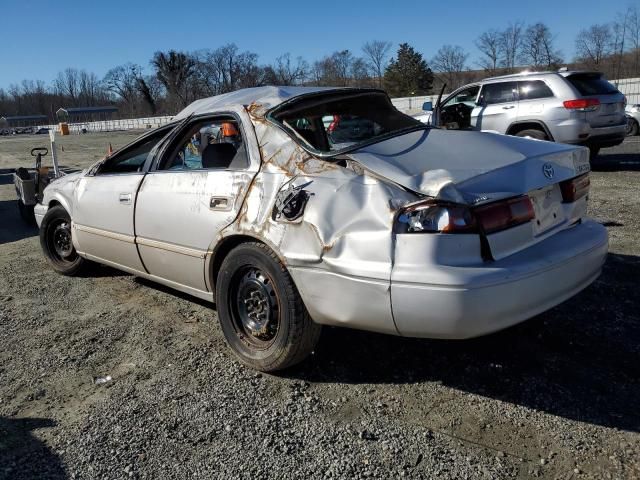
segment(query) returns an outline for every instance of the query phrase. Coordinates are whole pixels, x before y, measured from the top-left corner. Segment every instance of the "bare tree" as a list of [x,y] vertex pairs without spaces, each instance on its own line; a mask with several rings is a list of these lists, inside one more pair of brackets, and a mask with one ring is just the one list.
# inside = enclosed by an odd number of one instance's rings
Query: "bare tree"
[[478,63],[485,70],[491,74],[493,74],[497,71],[502,53],[501,33],[494,29],[492,29],[481,34],[475,42],[476,46],[484,56]]
[[388,62],[389,54],[392,45],[391,42],[385,41],[375,40],[370,42],[365,43],[362,48],[365,58],[365,60],[371,70],[372,74],[376,77],[378,87],[382,88],[383,82],[384,72]]
[[577,57],[581,60],[592,66],[596,66],[600,64],[605,57],[610,53],[610,45],[611,29],[608,24],[595,24],[588,28],[580,31],[576,40],[576,49]]
[[307,76],[309,68],[308,63],[301,57],[297,57],[293,62],[289,53],[286,53],[276,58],[274,65],[271,68],[273,72],[273,79],[277,85],[294,85],[302,83]]
[[147,106],[151,115],[155,115],[158,109],[157,106],[162,89],[162,85],[156,76],[143,76],[141,75],[136,78],[136,86],[138,91],[141,96],[143,101]]
[[113,68],[108,71],[103,80],[105,88],[111,93],[119,97],[134,111],[137,100],[139,92],[137,79],[141,76],[141,66],[132,63],[128,63]]
[[195,60],[187,53],[171,50],[167,53],[159,51],[155,53],[151,63],[155,69],[157,78],[165,87],[170,98],[173,108],[181,108],[186,106],[192,100],[193,92],[189,87],[195,71]]
[[628,7],[626,14],[626,25],[627,44],[633,54],[634,65],[632,71],[636,74],[640,74],[640,8],[636,5]]
[[461,74],[465,69],[465,65],[468,55],[460,46],[444,45],[438,51],[431,61],[432,69],[441,74],[448,86],[450,90],[455,89],[462,85]]
[[80,90],[80,72],[74,68],[66,68],[63,72],[59,72],[54,81],[54,87],[58,94],[64,96],[69,97],[72,103],[75,104],[78,98]]
[[525,64],[535,68],[545,67],[550,68],[556,68],[563,60],[560,52],[554,48],[553,42],[554,40],[549,28],[544,24],[539,22],[528,27],[524,33],[521,45],[520,59]]
[[501,66],[513,72],[516,66],[521,47],[522,41],[523,26],[522,22],[518,22],[512,23],[500,34],[501,62]]

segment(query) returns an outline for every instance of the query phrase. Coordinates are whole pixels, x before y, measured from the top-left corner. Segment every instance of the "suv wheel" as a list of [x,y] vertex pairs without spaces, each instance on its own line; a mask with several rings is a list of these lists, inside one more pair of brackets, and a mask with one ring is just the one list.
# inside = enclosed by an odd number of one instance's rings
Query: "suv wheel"
[[515,136],[529,138],[531,138],[539,140],[547,140],[549,139],[545,132],[541,130],[533,129],[525,129],[515,134]]
[[225,258],[218,273],[216,285],[216,308],[223,333],[229,345],[240,361],[255,369],[266,372],[283,369],[300,362],[312,352],[319,338],[321,327],[312,321],[288,272],[280,260],[266,245],[259,243],[244,243],[232,250]]
[[638,135],[639,131],[639,126],[637,121],[632,118],[628,118],[627,121],[627,127],[626,132],[627,136],[634,136]]

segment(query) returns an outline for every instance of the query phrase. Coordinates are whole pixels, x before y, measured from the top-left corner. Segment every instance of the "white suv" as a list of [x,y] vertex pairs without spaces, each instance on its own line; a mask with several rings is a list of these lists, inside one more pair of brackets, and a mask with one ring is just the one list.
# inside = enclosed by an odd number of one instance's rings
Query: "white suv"
[[593,157],[602,148],[618,145],[624,140],[626,132],[625,97],[598,72],[571,71],[553,72],[523,73],[486,79],[460,88],[448,96],[431,116],[423,115],[422,120],[449,129],[472,129],[586,146],[590,148]]

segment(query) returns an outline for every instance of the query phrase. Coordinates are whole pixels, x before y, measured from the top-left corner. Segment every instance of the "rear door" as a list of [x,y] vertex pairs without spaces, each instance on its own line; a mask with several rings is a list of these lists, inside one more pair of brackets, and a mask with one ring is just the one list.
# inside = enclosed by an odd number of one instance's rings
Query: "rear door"
[[509,126],[517,120],[518,110],[518,101],[517,82],[513,81],[502,82],[492,83],[483,85],[480,92],[478,101],[480,108],[477,113],[476,124],[476,128],[483,131],[490,131],[505,134]]
[[259,167],[259,159],[252,159],[248,152],[257,150],[257,146],[246,148],[256,139],[247,137],[244,132],[253,132],[248,128],[244,128],[236,116],[229,114],[196,118],[189,121],[175,138],[163,148],[157,165],[146,176],[138,194],[135,214],[136,240],[142,261],[150,274],[175,284],[202,292],[210,290],[205,273],[205,265],[210,246],[223,228],[233,222],[238,215],[249,186]]
[[549,110],[554,99],[554,94],[548,85],[542,80],[527,80],[518,82],[518,97],[517,121],[539,120],[546,110]]
[[599,99],[600,105],[595,107],[586,109],[585,113],[586,119],[592,127],[597,128],[607,127],[626,124],[624,99],[624,95],[614,86],[606,80],[602,74],[595,72],[581,72],[573,74],[567,76],[566,79],[578,92],[583,97]]

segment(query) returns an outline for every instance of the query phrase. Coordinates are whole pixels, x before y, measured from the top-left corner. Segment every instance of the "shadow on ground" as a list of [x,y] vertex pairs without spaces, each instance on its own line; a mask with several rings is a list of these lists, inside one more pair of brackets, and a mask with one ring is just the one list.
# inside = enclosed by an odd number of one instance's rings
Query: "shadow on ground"
[[55,427],[55,422],[49,419],[31,418],[9,418],[0,416],[0,480],[19,479],[41,479],[60,480],[68,478],[60,457],[56,454],[44,443],[35,437],[32,432],[37,429]]
[[640,300],[637,294],[637,282],[640,277],[640,257],[611,254],[599,280],[579,295],[552,310],[518,326],[493,335],[466,341],[441,341],[402,338],[341,329],[325,329],[315,355],[298,367],[286,372],[286,376],[317,382],[409,384],[427,382],[437,382],[459,390],[505,401],[570,419],[632,431],[640,432],[640,412],[637,407],[640,396]]
[[624,153],[601,155],[591,161],[591,167],[593,171],[607,172],[622,171],[640,171],[640,151],[637,153]]
[[13,242],[38,235],[38,230],[36,226],[26,223],[20,216],[16,200],[5,200],[0,202],[0,245],[6,243]]

